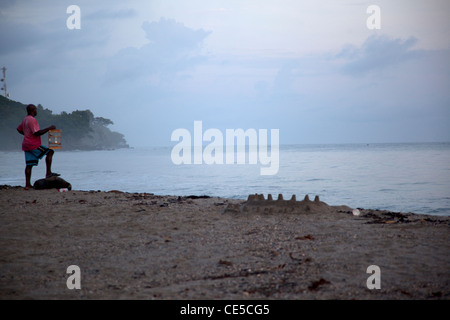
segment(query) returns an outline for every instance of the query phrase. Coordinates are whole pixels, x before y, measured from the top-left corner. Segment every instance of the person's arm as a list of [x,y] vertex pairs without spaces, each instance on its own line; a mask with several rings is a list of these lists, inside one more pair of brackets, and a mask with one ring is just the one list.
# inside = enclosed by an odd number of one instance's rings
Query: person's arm
[[18,132],[19,133],[22,135],[24,135],[23,128],[23,123],[20,123],[16,129]]
[[35,132],[33,135],[36,136],[40,136],[46,133],[50,130],[56,129],[57,128],[53,125],[51,126],[46,128]]

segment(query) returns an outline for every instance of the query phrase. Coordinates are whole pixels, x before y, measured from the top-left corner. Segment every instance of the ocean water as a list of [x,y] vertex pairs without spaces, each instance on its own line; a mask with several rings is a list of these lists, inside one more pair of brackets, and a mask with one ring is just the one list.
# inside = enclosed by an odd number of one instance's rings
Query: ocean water
[[[172,147],[123,149],[107,151],[56,151],[53,163],[53,171],[59,173],[77,190],[120,190],[128,192],[144,192],[162,195],[204,195],[246,199],[249,194],[262,193],[266,196],[270,193],[275,197],[281,193],[285,199],[295,194],[300,201],[307,194],[312,198],[318,194],[321,200],[331,205],[347,205],[354,208],[365,208],[450,216],[450,143],[410,144],[353,144],[331,145],[302,145],[280,146],[279,157],[279,170],[276,175],[266,176],[260,174],[261,164],[250,164],[176,165],[172,163],[171,156]],[[0,184],[15,185],[24,185],[24,152],[2,152],[0,156]],[[33,169],[32,182],[43,177],[45,173],[45,163],[42,159],[39,165]]]

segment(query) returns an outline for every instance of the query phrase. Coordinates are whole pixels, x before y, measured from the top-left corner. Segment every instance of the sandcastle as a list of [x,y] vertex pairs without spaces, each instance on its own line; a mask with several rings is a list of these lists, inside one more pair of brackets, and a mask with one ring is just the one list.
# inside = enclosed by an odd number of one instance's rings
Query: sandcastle
[[263,194],[252,194],[254,195],[249,195],[247,201],[243,203],[231,204],[233,203],[228,204],[223,213],[258,213],[262,214],[283,213],[310,213],[327,211],[331,208],[324,202],[320,201],[319,196],[315,195],[314,201],[310,200],[308,195],[305,196],[304,200],[300,201],[296,201],[296,195],[292,195],[291,200],[284,200],[282,194],[279,194],[277,200],[273,200],[273,196],[269,193],[266,200]]

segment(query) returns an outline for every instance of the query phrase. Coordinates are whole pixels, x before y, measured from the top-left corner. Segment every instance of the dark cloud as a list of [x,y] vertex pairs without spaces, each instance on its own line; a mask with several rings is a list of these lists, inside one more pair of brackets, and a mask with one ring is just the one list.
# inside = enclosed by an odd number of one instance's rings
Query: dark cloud
[[365,75],[375,70],[381,70],[405,62],[405,61],[417,58],[423,55],[424,51],[412,49],[417,42],[417,38],[411,37],[405,40],[397,39],[393,39],[386,36],[370,36],[362,45],[360,48],[350,45],[348,45],[335,57],[347,60],[341,69],[342,73],[354,76],[360,76]]
[[[82,20],[82,30],[69,30],[66,26],[67,15],[64,10],[60,17],[41,23],[22,23],[9,20],[0,20],[0,30],[9,32],[0,32],[0,56],[1,66],[5,66],[8,70],[8,86],[12,95],[20,91],[30,90],[25,88],[27,84],[39,82],[42,86],[54,82],[56,83],[51,86],[56,87],[68,82],[68,78],[75,78],[82,72],[87,72],[90,78],[99,64],[99,60],[104,52],[103,48],[107,43],[110,34],[106,28],[89,23],[87,19]],[[30,86],[35,88],[35,83]],[[53,90],[52,96],[56,95]]]
[[1,6],[2,8],[6,8],[10,7],[18,2],[17,0],[2,0],[1,2]]
[[0,30],[3,30],[0,33],[0,43],[2,44],[0,47],[0,56],[6,54],[23,51],[31,47],[39,44],[41,39],[45,36],[42,30],[30,24],[20,23],[15,23],[9,22],[5,20],[0,20]]
[[52,55],[58,52],[62,54],[68,50],[92,47],[93,46],[101,46],[106,44],[108,37],[103,29],[99,28],[94,24],[84,20],[82,22],[82,28],[79,30],[69,30],[66,26],[66,16],[62,14],[61,18],[49,21],[45,23],[39,24],[18,23],[11,21],[0,21],[0,30],[8,30],[8,32],[0,32],[0,56],[8,54],[34,53],[41,52]]

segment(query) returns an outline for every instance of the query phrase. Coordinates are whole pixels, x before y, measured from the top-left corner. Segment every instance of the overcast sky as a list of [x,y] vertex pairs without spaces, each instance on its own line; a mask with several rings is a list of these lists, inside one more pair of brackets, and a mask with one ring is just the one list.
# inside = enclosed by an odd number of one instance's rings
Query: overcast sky
[[[123,133],[131,146],[173,145],[171,134],[176,128],[185,128],[193,132],[194,120],[203,120],[203,128],[234,129],[280,129],[280,143],[288,144],[450,141],[450,1],[400,1],[321,0],[299,1],[214,1],[200,0],[178,1],[44,0],[28,1],[0,0],[0,67],[7,67],[7,83],[11,99],[25,103],[40,104],[56,112],[90,109],[95,115],[111,119],[115,124],[110,128]],[[81,9],[81,29],[69,29],[66,23],[70,15],[65,11],[73,3]],[[371,4],[380,7],[380,29],[369,29],[366,23],[371,14],[366,11]]]

